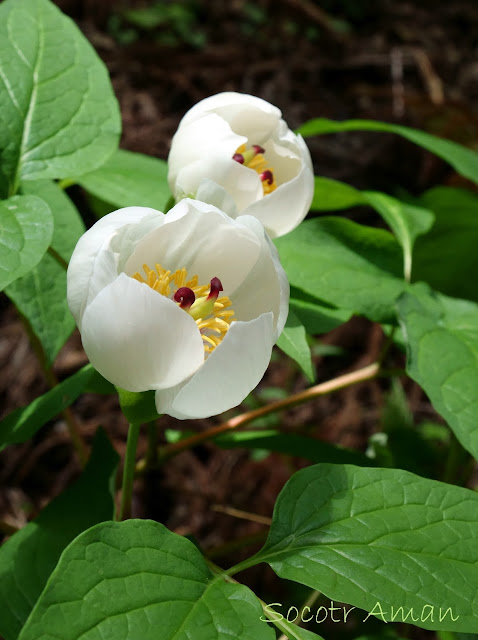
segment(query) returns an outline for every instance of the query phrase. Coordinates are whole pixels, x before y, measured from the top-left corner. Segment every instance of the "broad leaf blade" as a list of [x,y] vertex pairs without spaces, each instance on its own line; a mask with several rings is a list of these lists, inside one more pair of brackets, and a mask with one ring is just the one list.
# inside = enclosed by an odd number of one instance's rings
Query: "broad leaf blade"
[[475,278],[469,275],[478,273],[478,195],[472,192],[450,187],[437,187],[426,192],[420,200],[420,204],[432,210],[435,216],[435,222],[430,232],[416,240],[413,271],[414,280],[424,280],[433,288],[451,296],[470,299],[478,302],[478,289]]
[[399,301],[398,307],[402,328],[407,338],[408,348],[407,371],[411,377],[421,385],[429,397],[434,407],[447,421],[461,443],[474,457],[478,459],[478,305],[469,301],[450,298],[432,293],[422,285],[416,285],[411,292],[403,295]]
[[348,184],[335,180],[319,176],[315,176],[314,196],[310,207],[312,211],[331,211],[340,210],[366,204],[367,203],[361,192]]
[[394,302],[406,286],[400,276],[402,268],[402,251],[390,232],[360,225],[345,219],[325,217],[304,222],[291,233],[274,241],[291,285],[329,304],[364,315],[375,321],[394,320]]
[[366,200],[384,219],[390,227],[401,245],[404,253],[404,276],[407,281],[410,280],[412,272],[412,253],[414,244],[418,236],[425,234],[429,231],[433,224],[434,220],[434,216],[432,212],[427,209],[402,202],[388,195],[378,192],[369,192],[367,191],[362,193]]
[[47,204],[37,196],[16,196],[0,202],[0,290],[27,273],[40,261],[48,248],[53,234],[53,223],[52,214]]
[[[66,270],[53,256],[46,254],[39,263],[25,276],[17,280],[8,287],[6,292],[20,311],[27,319],[43,347],[47,362],[50,365],[76,326],[67,304],[66,291]],[[26,182],[24,186],[27,193],[38,195],[48,204],[52,212],[54,221],[54,229],[51,246],[67,263],[79,238],[85,229],[82,219],[71,201],[55,183],[47,181]]]
[[2,70],[0,86],[0,147],[2,151],[1,166],[10,183],[10,194],[15,193],[21,180],[34,180],[42,178],[59,178],[79,175],[100,166],[116,148],[121,127],[118,107],[105,66],[73,22],[61,13],[55,5],[47,0],[6,0],[0,7],[0,66]]
[[171,195],[167,180],[167,165],[165,161],[142,154],[123,150],[116,151],[106,163],[94,172],[81,176],[78,181],[80,185],[95,196],[118,207],[137,206],[151,207],[163,212]]
[[348,603],[379,615],[378,602],[386,620],[402,621],[411,608],[414,613],[407,621],[425,628],[462,631],[476,630],[478,623],[478,495],[473,491],[422,478],[401,470],[363,468],[345,465],[320,464],[301,470],[292,477],[278,496],[268,541],[254,559],[267,562],[280,577],[296,581],[321,591],[331,599]]
[[289,311],[287,321],[283,331],[276,344],[283,352],[297,362],[304,373],[311,383],[314,381],[315,377],[311,356],[310,348],[307,342],[305,328],[293,311]]
[[76,483],[49,504],[37,518],[11,537],[0,549],[0,594],[1,602],[0,633],[8,640],[15,640],[41,593],[63,550],[78,534],[97,523],[111,519],[114,515],[113,489],[118,457],[104,433],[100,430],[96,436],[91,457],[85,470]]
[[268,624],[260,620],[262,609],[256,597],[245,586],[228,583],[212,576],[201,554],[190,541],[169,531],[159,523],[143,520],[131,520],[120,523],[103,523],[80,535],[64,552],[48,584],[20,635],[19,640],[37,640],[56,637],[66,640],[94,640],[108,637],[117,640],[158,640],[158,632],[162,640],[230,640],[235,637],[244,640],[272,640],[275,636]]
[[474,182],[478,183],[478,153],[451,141],[408,127],[375,121],[365,120],[351,120],[340,122],[322,118],[318,118],[310,121],[301,126],[297,131],[305,137],[348,131],[379,131],[397,134],[433,153],[447,162],[452,166],[462,175]]
[[25,442],[52,418],[74,402],[92,378],[96,372],[91,365],[87,365],[73,375],[66,379],[46,393],[38,397],[27,407],[16,409],[5,417],[0,423],[0,450],[11,444]]

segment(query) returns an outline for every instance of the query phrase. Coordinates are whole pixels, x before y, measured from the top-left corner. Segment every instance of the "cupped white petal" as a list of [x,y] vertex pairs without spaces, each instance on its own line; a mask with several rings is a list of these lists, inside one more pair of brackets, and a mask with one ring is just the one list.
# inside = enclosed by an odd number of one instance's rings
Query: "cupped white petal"
[[[200,180],[205,175],[201,170],[201,163],[212,161],[224,162],[232,159],[233,154],[239,146],[247,141],[245,137],[234,132],[226,121],[215,113],[204,114],[199,120],[195,120],[185,124],[181,123],[172,140],[170,152],[168,158],[168,181],[172,192],[177,198],[191,195],[196,192]],[[183,169],[190,165],[196,166],[196,173],[202,174],[195,180],[192,174],[179,176]],[[182,195],[178,192],[182,190]]]
[[289,293],[290,289],[288,279],[280,262],[276,248],[272,243],[261,223],[255,217],[242,215],[237,218],[237,222],[249,229],[255,234],[261,245],[261,251],[254,267],[236,290],[230,293],[236,318],[240,320],[249,320],[271,310],[274,315],[274,342],[277,340],[285,324],[289,309]]
[[[155,210],[143,207],[127,207],[113,212],[96,222],[79,240],[71,257],[67,273],[67,298],[69,307],[76,322],[80,327],[82,314],[88,299],[91,300],[97,292],[117,276],[117,258],[110,246],[112,239],[119,230],[131,224],[135,225],[143,219],[152,215],[159,214]],[[92,282],[93,274],[96,282],[94,287]]]
[[231,217],[236,218],[238,214],[238,209],[233,199],[221,185],[208,178],[204,178],[200,184],[196,196],[197,200],[213,205]]
[[217,114],[227,122],[233,131],[248,138],[251,144],[261,144],[268,139],[276,127],[281,117],[281,112],[277,107],[258,97],[234,92],[224,92],[209,97],[194,105],[185,115],[180,123],[180,127],[202,118],[204,114],[213,113]]
[[242,213],[254,216],[260,220],[271,237],[278,237],[290,232],[305,218],[310,208],[314,191],[314,177],[309,152],[302,138],[298,136],[298,146],[301,152],[301,168],[295,177],[279,185],[276,190],[251,204]]
[[156,405],[158,412],[165,413],[179,419],[196,418],[203,418],[218,414],[238,405],[255,388],[262,378],[269,364],[273,343],[273,313],[266,313],[251,321],[233,323],[222,342],[211,354],[200,369],[186,382],[169,389],[161,389],[156,392]]
[[84,312],[81,332],[84,349],[94,367],[107,379],[116,385],[130,391],[141,391],[171,387],[190,377],[204,362],[204,347],[196,324],[192,318],[172,301],[124,274],[120,274],[114,281],[102,290]]
[[232,153],[227,157],[221,158],[214,154],[186,165],[179,172],[176,183],[176,193],[194,194],[196,199],[200,199],[197,194],[203,180],[207,178],[222,186],[232,198],[236,207],[241,210],[263,196],[263,186],[258,174],[254,171],[233,160]]
[[254,233],[211,205],[195,200],[184,199],[169,211],[164,217],[164,223],[162,227],[151,232],[140,241],[125,266],[125,271],[129,276],[141,271],[145,263],[152,268],[156,262],[172,272],[185,267],[190,277],[197,274],[201,284],[206,284],[214,277],[219,277],[224,288],[224,295],[237,288],[254,266],[261,251],[260,243]]

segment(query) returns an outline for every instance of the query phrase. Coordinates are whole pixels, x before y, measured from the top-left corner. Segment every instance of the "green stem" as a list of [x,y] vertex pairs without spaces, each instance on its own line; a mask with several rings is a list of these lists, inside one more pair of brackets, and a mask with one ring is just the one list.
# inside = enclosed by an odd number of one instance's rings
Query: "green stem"
[[132,423],[129,427],[123,473],[121,504],[118,519],[120,521],[129,517],[131,513],[131,505],[133,489],[136,453],[141,423]]

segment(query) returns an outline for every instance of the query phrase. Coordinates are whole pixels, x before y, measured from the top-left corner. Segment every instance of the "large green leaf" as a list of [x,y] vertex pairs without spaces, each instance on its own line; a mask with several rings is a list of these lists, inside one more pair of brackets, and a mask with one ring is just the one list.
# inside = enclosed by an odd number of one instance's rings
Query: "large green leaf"
[[374,613],[379,619],[401,621],[413,610],[407,621],[428,629],[475,631],[478,627],[478,495],[473,491],[422,478],[405,471],[340,465],[320,464],[302,470],[293,475],[280,494],[275,507],[269,539],[253,560],[267,562],[280,577],[298,582],[320,591],[333,600],[348,603]]
[[29,272],[42,258],[49,246],[53,232],[53,223],[52,214],[47,204],[37,196],[16,196],[0,202],[0,290],[4,289],[10,283]]
[[451,141],[437,137],[419,130],[399,125],[367,120],[351,120],[340,122],[322,118],[318,118],[310,121],[301,126],[297,131],[305,137],[349,131],[365,130],[387,132],[397,134],[437,155],[455,168],[457,172],[474,182],[478,182],[478,153]]
[[384,230],[363,226],[345,219],[325,217],[304,222],[291,233],[275,240],[283,266],[292,285],[308,294],[339,308],[362,314],[375,321],[391,321],[394,317],[394,302],[406,286],[401,277],[402,259],[400,247],[391,234]]
[[0,421],[0,450],[11,444],[25,442],[44,425],[51,419],[67,407],[71,405],[82,392],[96,373],[91,365],[87,365],[77,372],[44,394],[38,397],[28,406],[16,409]]
[[49,504],[37,518],[11,537],[0,549],[0,633],[8,640],[15,640],[39,597],[64,548],[80,533],[97,523],[109,520],[114,516],[114,480],[118,461],[118,457],[105,434],[100,430],[96,436],[91,457],[85,470],[76,483]]
[[365,191],[359,191],[344,183],[324,178],[315,177],[315,184],[314,199],[311,206],[312,210],[330,211],[362,205],[368,205],[374,208],[382,217],[392,230],[402,247],[404,255],[404,276],[409,281],[412,271],[412,256],[413,246],[418,236],[427,233],[433,224],[434,217],[431,211],[423,207],[406,203],[381,192]]
[[424,280],[434,288],[444,293],[455,297],[471,299],[478,302],[478,287],[474,278],[469,275],[478,273],[478,198],[477,194],[457,188],[437,187],[425,193],[419,203],[432,210],[436,220],[430,232],[417,240],[414,251],[413,266],[414,280]]
[[230,640],[235,637],[244,640],[271,640],[276,636],[266,622],[261,621],[262,609],[258,600],[247,587],[226,582],[212,575],[199,551],[189,540],[170,532],[159,523],[143,520],[130,520],[120,523],[104,523],[93,528],[79,536],[64,552],[48,584],[20,635],[18,640],[46,640],[53,637],[65,640],[96,640],[102,638],[113,638],[117,640],[198,640]]
[[0,7],[0,135],[1,167],[10,184],[9,194],[15,194],[21,180],[75,176],[99,167],[116,148],[121,127],[119,111],[106,68],[86,39],[72,21],[61,13],[55,5],[47,0],[5,0]]
[[310,348],[307,341],[305,329],[301,322],[294,312],[290,310],[286,324],[281,335],[277,341],[277,346],[286,354],[297,362],[311,383],[314,381],[315,375],[312,362]]
[[326,333],[348,321],[352,315],[352,311],[342,308],[338,308],[327,306],[321,301],[291,286],[291,295],[289,303],[289,307],[299,319],[304,326],[305,330],[311,335],[318,335]]
[[424,285],[415,285],[409,293],[403,295],[399,301],[398,308],[403,330],[407,338],[408,348],[407,371],[411,377],[421,385],[429,397],[434,407],[447,421],[460,442],[476,459],[478,456],[478,304],[468,301],[451,298],[430,292]]
[[[7,288],[6,293],[12,299],[16,306],[27,319],[43,347],[47,362],[50,365],[76,326],[67,304],[66,291],[66,270],[54,257],[46,253],[38,265],[22,278],[18,279]],[[79,238],[85,229],[84,223],[72,202],[55,183],[48,181],[34,181],[25,183],[24,187],[27,193],[38,195],[50,206],[54,221],[54,230],[51,245],[58,255],[67,263]]]
[[142,154],[118,149],[113,156],[102,166],[91,173],[84,175],[78,180],[79,184],[95,196],[118,207],[137,206],[151,207],[163,212],[171,195],[167,181],[167,165],[165,161]]

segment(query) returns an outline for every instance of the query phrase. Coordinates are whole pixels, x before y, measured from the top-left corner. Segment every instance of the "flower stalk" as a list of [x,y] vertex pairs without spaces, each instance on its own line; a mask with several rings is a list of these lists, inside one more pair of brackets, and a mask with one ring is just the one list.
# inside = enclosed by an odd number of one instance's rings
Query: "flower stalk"
[[121,500],[120,508],[117,520],[121,521],[130,517],[131,513],[131,507],[135,469],[136,453],[141,423],[132,423],[129,427],[123,474]]

